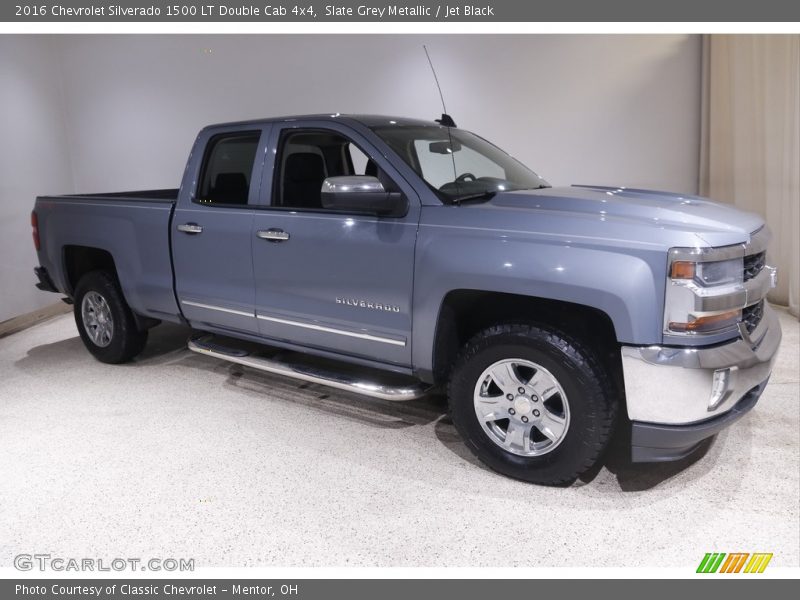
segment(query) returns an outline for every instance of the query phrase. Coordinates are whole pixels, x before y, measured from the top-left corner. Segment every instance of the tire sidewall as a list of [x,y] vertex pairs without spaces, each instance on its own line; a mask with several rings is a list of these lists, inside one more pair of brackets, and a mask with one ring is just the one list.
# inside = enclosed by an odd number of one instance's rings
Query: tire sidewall
[[[80,337],[90,353],[102,362],[114,364],[124,361],[128,349],[126,345],[126,336],[130,334],[131,319],[128,310],[113,278],[103,271],[97,271],[85,275],[80,281],[75,291],[74,302],[75,307],[74,314]],[[93,291],[103,297],[109,307],[113,322],[113,334],[110,342],[106,347],[101,347],[94,343],[87,331],[82,314],[82,305],[85,294]]]
[[[511,477],[541,483],[557,483],[571,481],[593,463],[608,440],[603,439],[600,410],[607,402],[596,373],[587,368],[587,362],[559,336],[531,326],[526,334],[506,332],[483,337],[459,366],[451,383],[451,412],[454,423],[472,451],[491,468]],[[474,410],[474,390],[479,378],[488,367],[504,359],[523,359],[537,363],[549,371],[561,386],[566,395],[570,413],[570,424],[564,437],[554,450],[540,456],[529,457],[517,455],[504,450],[493,441],[484,430]]]

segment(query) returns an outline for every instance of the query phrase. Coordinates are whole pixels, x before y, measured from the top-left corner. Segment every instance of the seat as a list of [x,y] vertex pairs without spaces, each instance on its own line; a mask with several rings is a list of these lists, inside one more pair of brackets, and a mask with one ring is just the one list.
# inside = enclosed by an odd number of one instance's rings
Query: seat
[[248,186],[246,176],[242,173],[220,173],[216,176],[209,200],[215,203],[228,204],[247,204],[248,200]]
[[322,157],[318,154],[307,152],[299,152],[288,155],[284,168],[283,191],[282,205],[303,208],[322,208],[321,199],[321,187],[326,175]]

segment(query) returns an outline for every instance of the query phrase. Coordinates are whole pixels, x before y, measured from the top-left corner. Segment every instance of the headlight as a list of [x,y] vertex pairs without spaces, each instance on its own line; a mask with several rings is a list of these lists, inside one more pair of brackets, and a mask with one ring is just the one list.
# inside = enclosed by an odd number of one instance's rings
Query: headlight
[[743,282],[743,261],[738,259],[707,262],[676,261],[672,263],[671,276],[673,280],[691,280],[702,286],[722,285],[726,284],[739,283]]
[[674,337],[693,335],[732,334],[738,332],[746,339],[747,333],[758,326],[758,320],[753,321],[749,309],[763,301],[769,290],[775,286],[775,269],[765,265],[764,258],[771,235],[767,227],[763,226],[750,234],[750,241],[722,247],[680,247],[670,249],[668,256],[663,326],[663,335]]
[[702,307],[702,299],[709,296],[723,296],[729,292],[733,293],[741,289],[743,282],[743,252],[740,248],[738,252],[728,247],[716,249],[688,249],[678,248],[671,250],[665,299],[664,332],[673,335],[712,334],[735,328],[743,316],[740,306],[720,306],[718,310],[707,310]]

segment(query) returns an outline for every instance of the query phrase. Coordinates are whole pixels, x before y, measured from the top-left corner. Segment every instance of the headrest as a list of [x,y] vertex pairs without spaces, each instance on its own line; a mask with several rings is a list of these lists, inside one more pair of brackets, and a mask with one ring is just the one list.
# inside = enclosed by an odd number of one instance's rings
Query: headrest
[[234,191],[238,192],[248,189],[246,176],[242,173],[220,173],[216,176],[214,190],[217,192],[229,192]]
[[322,158],[320,155],[313,153],[301,153],[292,153],[287,157],[285,167],[285,177],[294,180],[313,180],[324,179],[325,173]]

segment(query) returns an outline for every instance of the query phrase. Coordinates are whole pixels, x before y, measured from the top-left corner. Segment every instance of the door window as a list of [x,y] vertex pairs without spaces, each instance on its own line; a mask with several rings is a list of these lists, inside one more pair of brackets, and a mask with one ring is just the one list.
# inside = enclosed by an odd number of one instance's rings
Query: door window
[[282,207],[313,210],[324,210],[321,201],[321,190],[323,181],[328,177],[351,175],[366,175],[378,177],[388,191],[396,191],[396,187],[375,162],[350,140],[340,134],[329,131],[298,131],[294,130],[283,135],[279,143],[278,165],[274,193],[273,205]]
[[224,134],[216,136],[209,141],[202,171],[201,181],[198,191],[196,202],[215,205],[247,205],[252,172],[260,136],[260,132],[238,132],[233,134]]

